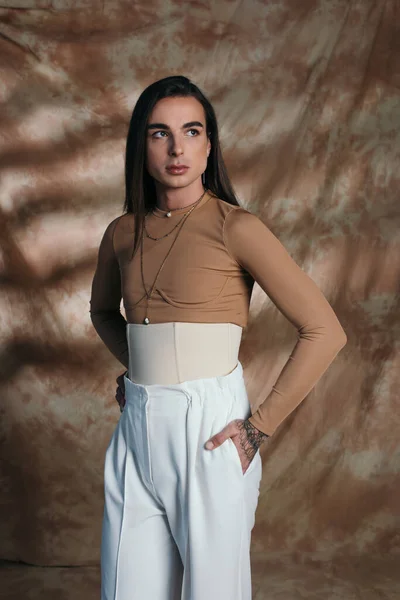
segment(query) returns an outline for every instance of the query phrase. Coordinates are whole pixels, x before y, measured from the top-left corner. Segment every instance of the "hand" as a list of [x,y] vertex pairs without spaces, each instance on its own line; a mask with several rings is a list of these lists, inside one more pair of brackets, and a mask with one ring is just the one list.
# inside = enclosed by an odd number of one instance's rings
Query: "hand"
[[[259,447],[263,442],[269,436],[256,428],[248,420],[236,419],[226,425],[221,431],[210,438],[205,445],[206,448],[211,450],[221,446],[230,436],[237,449],[242,467],[243,474],[245,474]],[[212,447],[209,446],[211,441]]]
[[125,405],[126,400],[125,397],[125,393],[124,376],[127,372],[126,370],[124,373],[120,375],[116,378],[116,382],[118,385],[115,396],[120,408],[120,412],[122,413]]

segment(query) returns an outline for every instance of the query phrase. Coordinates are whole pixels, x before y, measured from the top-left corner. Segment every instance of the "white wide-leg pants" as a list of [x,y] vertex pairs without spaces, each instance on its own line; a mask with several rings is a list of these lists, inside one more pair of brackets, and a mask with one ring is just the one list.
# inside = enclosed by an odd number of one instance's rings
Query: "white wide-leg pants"
[[140,385],[124,377],[126,403],[107,450],[105,460],[105,501],[101,553],[101,600],[252,600],[250,553],[251,531],[254,525],[262,471],[260,452],[257,452],[244,475],[236,446],[230,438],[213,450],[204,449],[205,442],[235,418],[246,419],[252,414],[244,382],[242,365],[239,361],[236,367],[229,375],[189,381],[174,385]]

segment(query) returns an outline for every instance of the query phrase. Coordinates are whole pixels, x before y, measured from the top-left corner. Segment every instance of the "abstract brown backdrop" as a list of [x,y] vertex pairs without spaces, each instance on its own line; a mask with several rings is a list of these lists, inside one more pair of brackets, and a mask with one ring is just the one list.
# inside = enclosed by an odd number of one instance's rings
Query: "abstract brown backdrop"
[[[0,152],[1,172],[0,195],[0,396],[0,501],[1,509],[0,558],[39,565],[66,566],[98,565],[103,501],[103,457],[120,412],[114,398],[116,376],[125,370],[102,344],[89,319],[89,295],[100,239],[107,224],[122,212],[124,144],[131,111],[141,91],[153,81],[172,74],[187,75],[204,91],[216,109],[225,161],[240,203],[263,219],[303,269],[316,281],[333,307],[349,338],[346,346],[309,395],[262,449],[263,475],[253,537],[254,556],[289,557],[297,564],[346,564],[350,561],[400,561],[399,411],[400,153],[400,3],[395,0],[220,0],[212,2],[20,0],[0,7]],[[249,394],[254,410],[270,390],[296,342],[296,332],[256,284],[240,354]]]

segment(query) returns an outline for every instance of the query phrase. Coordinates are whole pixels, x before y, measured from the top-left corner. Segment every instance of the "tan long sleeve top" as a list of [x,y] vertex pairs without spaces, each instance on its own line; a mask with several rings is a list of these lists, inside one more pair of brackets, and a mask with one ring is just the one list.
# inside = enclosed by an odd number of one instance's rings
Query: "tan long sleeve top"
[[[255,280],[276,306],[298,331],[298,340],[288,360],[277,379],[270,394],[248,420],[266,435],[272,435],[282,421],[295,409],[311,390],[346,343],[347,337],[332,308],[314,281],[297,265],[280,242],[259,218],[243,208],[206,194],[186,221],[159,276],[150,305],[150,323],[174,322],[235,323],[243,327],[247,324],[251,294]],[[128,368],[128,348],[126,334],[126,321],[120,311],[121,297],[129,323],[144,323],[146,299],[140,272],[140,247],[133,257],[134,215],[127,213],[113,220],[106,229],[100,244],[97,266],[92,285],[90,313],[94,327],[111,352]],[[155,241],[144,236],[143,266],[146,289],[150,289],[162,262],[176,236],[175,232],[161,240]],[[146,226],[152,237],[159,237],[170,231],[187,209],[175,210],[167,220],[164,212],[157,208],[146,220]]]

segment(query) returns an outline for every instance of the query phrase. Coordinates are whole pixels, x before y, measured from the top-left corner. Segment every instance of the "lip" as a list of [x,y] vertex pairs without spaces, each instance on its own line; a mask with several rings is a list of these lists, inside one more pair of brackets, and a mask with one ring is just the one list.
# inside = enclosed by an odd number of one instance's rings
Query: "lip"
[[172,165],[166,168],[167,170],[168,171],[172,173],[180,173],[186,171],[189,167],[185,165]]

